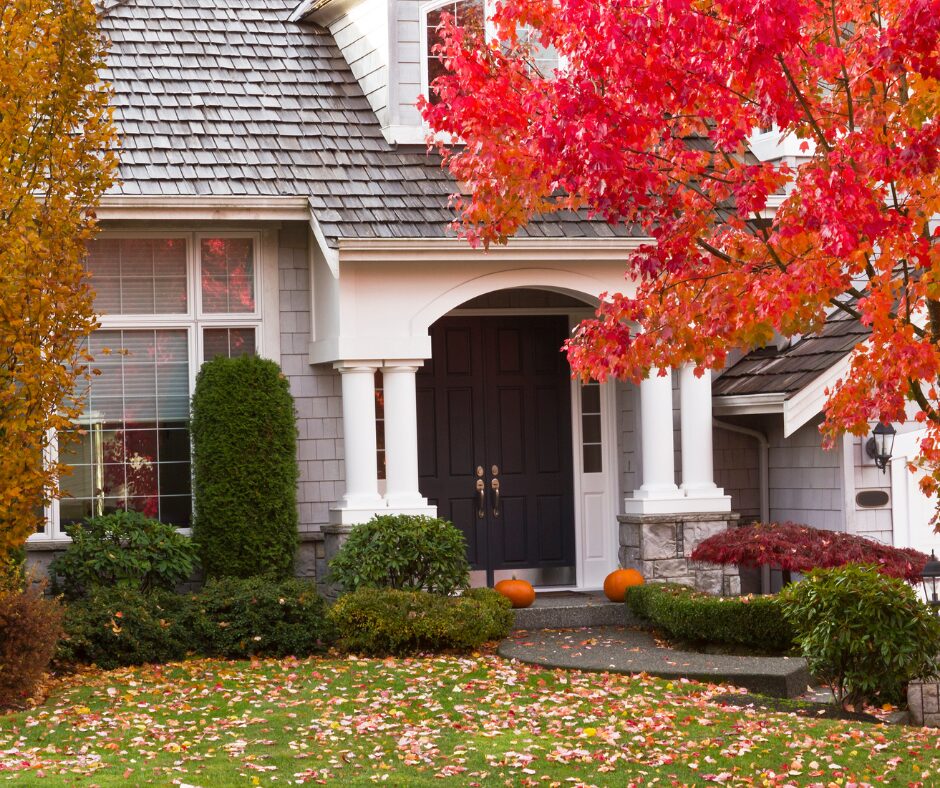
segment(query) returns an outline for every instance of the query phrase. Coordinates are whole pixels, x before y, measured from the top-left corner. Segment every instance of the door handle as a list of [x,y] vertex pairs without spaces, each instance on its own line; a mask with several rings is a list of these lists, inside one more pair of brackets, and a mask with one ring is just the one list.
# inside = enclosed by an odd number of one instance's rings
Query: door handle
[[491,485],[494,495],[493,516],[497,519],[500,515],[500,484],[499,479],[493,478],[491,481]]
[[483,519],[485,516],[485,486],[482,479],[477,479],[475,486],[478,498],[477,515],[478,519]]

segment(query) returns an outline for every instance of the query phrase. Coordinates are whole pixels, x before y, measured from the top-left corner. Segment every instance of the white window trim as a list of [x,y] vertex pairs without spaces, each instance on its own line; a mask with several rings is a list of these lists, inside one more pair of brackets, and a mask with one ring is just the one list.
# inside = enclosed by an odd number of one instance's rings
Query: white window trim
[[[454,4],[455,0],[434,0],[423,4],[419,8],[419,46],[421,93],[430,99],[430,93],[428,67],[428,28],[427,17],[430,12],[446,6]],[[495,0],[483,0],[484,6],[484,35],[487,42],[492,41],[496,36],[496,27],[493,21],[493,14],[495,10]],[[559,55],[558,68],[563,68],[566,61],[565,57]],[[452,142],[449,135],[439,136],[441,140],[448,143]],[[427,125],[423,124],[426,131]]]
[[[428,67],[428,25],[427,18],[429,13],[440,8],[454,4],[455,0],[434,0],[423,4],[419,8],[419,47],[421,94],[430,99],[430,93]],[[484,31],[486,40],[489,41],[495,37],[495,26],[492,21],[493,0],[483,0],[484,6]]]
[[[187,331],[190,398],[194,390],[196,376],[203,362],[202,328],[255,328],[256,355],[280,362],[279,305],[279,281],[276,231],[226,229],[215,232],[203,228],[197,231],[168,228],[159,230],[103,230],[98,239],[183,239],[187,245],[187,312],[152,315],[98,314],[99,330],[129,330],[181,329]],[[253,243],[255,309],[253,313],[201,313],[200,244],[203,238],[251,238]],[[67,543],[71,541],[61,526],[59,497],[45,507],[46,529],[28,537],[27,544]],[[57,456],[57,443],[53,440],[50,447],[50,459]],[[180,528],[181,533],[188,534],[190,529]]]

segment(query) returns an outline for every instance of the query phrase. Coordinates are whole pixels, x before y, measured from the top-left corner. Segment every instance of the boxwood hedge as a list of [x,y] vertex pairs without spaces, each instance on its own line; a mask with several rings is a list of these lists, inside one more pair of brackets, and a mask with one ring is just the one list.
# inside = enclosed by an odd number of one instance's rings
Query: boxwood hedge
[[626,603],[634,614],[674,638],[697,645],[710,644],[751,648],[767,652],[784,653],[793,649],[794,631],[784,617],[778,598],[774,596],[717,597],[681,585],[665,583],[651,583],[627,589]]

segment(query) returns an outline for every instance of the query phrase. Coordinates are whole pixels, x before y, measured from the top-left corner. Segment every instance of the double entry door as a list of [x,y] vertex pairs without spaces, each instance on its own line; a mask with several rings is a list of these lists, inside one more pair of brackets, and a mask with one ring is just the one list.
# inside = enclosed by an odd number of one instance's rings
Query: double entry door
[[422,491],[438,509],[440,516],[452,521],[465,535],[474,585],[490,584],[512,576],[540,585],[569,585],[575,583],[575,531],[572,459],[570,371],[561,347],[569,332],[565,316],[444,317],[431,328],[432,358],[417,376],[419,461]]

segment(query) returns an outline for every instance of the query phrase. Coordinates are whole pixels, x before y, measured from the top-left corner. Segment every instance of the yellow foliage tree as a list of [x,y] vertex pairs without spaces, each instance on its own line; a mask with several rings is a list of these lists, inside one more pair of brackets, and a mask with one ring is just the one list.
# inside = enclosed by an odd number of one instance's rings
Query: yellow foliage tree
[[113,180],[116,166],[115,137],[109,105],[109,92],[98,73],[104,64],[105,44],[98,31],[96,12],[91,0],[6,0],[0,4],[0,552],[21,546],[42,521],[42,505],[56,494],[62,468],[52,460],[50,446],[57,431],[68,428],[81,403],[74,395],[88,369],[82,341],[97,324],[90,291],[83,277],[84,246],[95,230],[94,206]]

